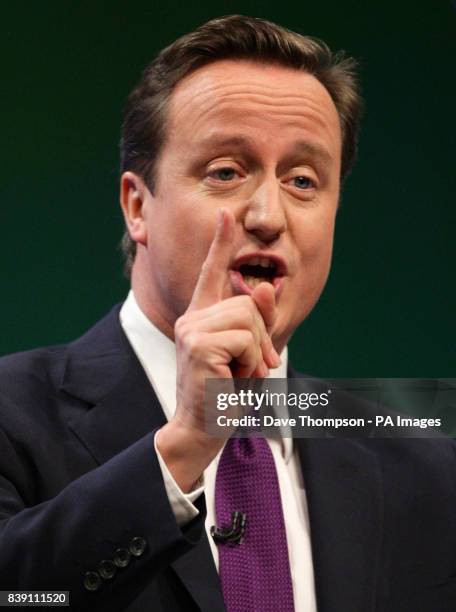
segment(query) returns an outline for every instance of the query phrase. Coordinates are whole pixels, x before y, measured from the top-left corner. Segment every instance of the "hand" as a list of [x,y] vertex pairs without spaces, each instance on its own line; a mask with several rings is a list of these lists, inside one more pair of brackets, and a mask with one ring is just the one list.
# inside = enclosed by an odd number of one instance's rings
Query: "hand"
[[250,296],[244,295],[223,299],[223,291],[228,277],[234,237],[234,217],[230,212],[222,209],[219,214],[216,232],[196,285],[191,302],[185,314],[178,319],[175,326],[175,335],[177,362],[177,409],[174,417],[159,433],[156,443],[172,474],[177,479],[165,455],[173,462],[181,465],[176,473],[181,476],[181,468],[186,467],[192,485],[223,445],[224,440],[212,437],[205,433],[204,394],[205,380],[209,378],[266,377],[270,367],[276,367],[281,361],[273,346],[270,335],[276,316],[276,307],[274,289],[269,283],[261,283]]
[[216,232],[196,285],[191,302],[185,314],[175,324],[175,336],[177,359],[177,404],[176,417],[183,425],[205,431],[204,398],[205,380],[209,378],[264,377],[268,375],[269,367],[277,366],[279,361],[268,332],[275,322],[276,310],[274,288],[268,283],[263,283],[256,288],[252,296],[242,295],[223,300],[223,292],[228,276],[233,244],[234,220],[232,213],[221,209]]

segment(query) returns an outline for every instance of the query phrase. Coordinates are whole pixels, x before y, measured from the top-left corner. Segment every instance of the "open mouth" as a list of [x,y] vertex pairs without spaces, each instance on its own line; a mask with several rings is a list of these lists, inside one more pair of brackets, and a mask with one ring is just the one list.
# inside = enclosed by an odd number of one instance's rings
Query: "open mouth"
[[237,291],[250,294],[260,283],[267,282],[273,285],[277,294],[282,284],[283,277],[286,271],[284,262],[279,258],[275,256],[263,256],[251,255],[239,258],[234,264],[233,268],[232,277]]
[[253,288],[260,284],[262,282],[269,282],[273,284],[273,280],[277,274],[277,264],[268,258],[253,257],[248,263],[241,264],[238,269],[242,276],[245,283],[249,286]]

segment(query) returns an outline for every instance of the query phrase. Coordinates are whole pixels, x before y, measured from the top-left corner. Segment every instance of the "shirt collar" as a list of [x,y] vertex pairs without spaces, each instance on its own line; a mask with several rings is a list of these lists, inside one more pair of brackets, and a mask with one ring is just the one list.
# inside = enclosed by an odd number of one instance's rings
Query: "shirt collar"
[[[168,420],[172,418],[176,409],[176,354],[174,342],[159,330],[146,316],[141,310],[135,298],[134,294],[131,289],[120,311],[120,323],[154,390]],[[281,353],[281,363],[279,367],[270,370],[270,378],[286,378],[287,374],[288,354],[287,346]],[[288,464],[293,450],[292,438],[287,436],[282,438],[282,452],[285,460]]]

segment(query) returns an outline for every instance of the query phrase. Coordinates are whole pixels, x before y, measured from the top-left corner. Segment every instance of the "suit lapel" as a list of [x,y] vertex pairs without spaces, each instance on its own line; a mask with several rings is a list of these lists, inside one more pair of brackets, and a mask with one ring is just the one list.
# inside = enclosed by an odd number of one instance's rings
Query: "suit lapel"
[[295,439],[300,457],[309,510],[318,612],[352,612],[356,610],[371,612],[375,611],[375,595],[382,534],[382,485],[380,471],[376,456],[354,440],[333,438],[329,439]]
[[[149,432],[166,424],[166,418],[150,383],[119,323],[119,305],[81,338],[69,346],[61,389],[67,394],[78,399],[79,410],[71,412],[68,425],[98,464],[105,462]],[[218,577],[205,533],[201,541],[188,553],[172,564],[174,570],[198,605],[204,612],[221,612],[225,610]],[[81,400],[85,409],[81,410]]]
[[119,321],[119,307],[116,307],[109,315],[69,347],[62,387],[62,391],[85,402],[85,409],[77,411],[70,416],[70,428],[89,451],[98,463],[103,463],[149,432],[165,424],[166,418],[146,375],[121,328]]
[[[377,576],[382,536],[383,498],[381,469],[373,447],[368,448],[372,441],[325,437],[323,431],[310,439],[294,439],[301,465],[308,504],[318,612],[351,612],[355,611],[374,612]],[[293,378],[304,376],[289,367],[288,376]]]

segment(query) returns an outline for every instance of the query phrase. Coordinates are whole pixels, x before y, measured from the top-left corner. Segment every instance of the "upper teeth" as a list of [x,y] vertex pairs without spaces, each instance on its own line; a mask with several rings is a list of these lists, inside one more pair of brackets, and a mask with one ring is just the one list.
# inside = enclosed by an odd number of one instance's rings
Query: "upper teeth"
[[252,257],[247,263],[252,266],[253,266],[257,265],[265,268],[269,268],[272,264],[268,258],[262,257]]

